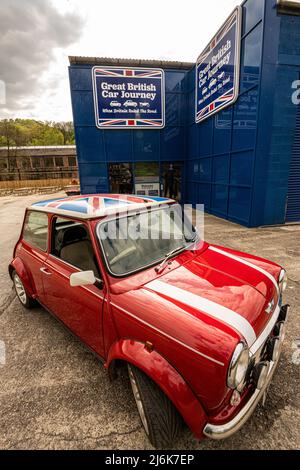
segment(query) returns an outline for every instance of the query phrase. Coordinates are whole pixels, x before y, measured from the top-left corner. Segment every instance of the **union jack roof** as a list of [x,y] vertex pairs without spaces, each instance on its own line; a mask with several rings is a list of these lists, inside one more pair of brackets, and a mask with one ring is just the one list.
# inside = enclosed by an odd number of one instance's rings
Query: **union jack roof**
[[113,214],[123,212],[140,209],[147,207],[157,206],[161,204],[169,204],[175,202],[171,199],[160,197],[141,196],[135,195],[105,194],[98,194],[96,195],[80,195],[63,198],[54,199],[42,201],[33,204],[28,208],[40,211],[62,215],[76,216],[76,218],[86,219],[90,219],[102,217]]

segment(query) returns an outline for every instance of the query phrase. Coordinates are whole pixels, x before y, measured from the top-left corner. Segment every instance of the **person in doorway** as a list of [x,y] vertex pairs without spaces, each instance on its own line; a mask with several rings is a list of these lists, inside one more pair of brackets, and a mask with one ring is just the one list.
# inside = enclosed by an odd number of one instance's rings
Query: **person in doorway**
[[170,164],[168,169],[165,175],[165,191],[164,193],[165,197],[169,197],[171,199],[176,199],[177,195],[176,186],[174,165]]
[[122,184],[124,192],[124,194],[132,194],[133,186],[133,176],[131,171],[130,168],[126,167],[123,174]]

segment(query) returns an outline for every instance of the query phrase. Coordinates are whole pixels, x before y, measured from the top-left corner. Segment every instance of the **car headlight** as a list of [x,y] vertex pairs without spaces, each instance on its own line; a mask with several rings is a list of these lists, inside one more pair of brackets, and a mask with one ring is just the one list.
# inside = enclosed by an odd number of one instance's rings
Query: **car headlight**
[[278,280],[280,292],[281,294],[286,290],[288,279],[286,271],[283,269],[282,269],[279,276],[279,282]]
[[233,354],[230,364],[228,372],[227,380],[227,384],[229,388],[234,389],[238,388],[244,381],[248,369],[249,363],[249,350],[247,346],[243,343],[239,343],[236,348]]

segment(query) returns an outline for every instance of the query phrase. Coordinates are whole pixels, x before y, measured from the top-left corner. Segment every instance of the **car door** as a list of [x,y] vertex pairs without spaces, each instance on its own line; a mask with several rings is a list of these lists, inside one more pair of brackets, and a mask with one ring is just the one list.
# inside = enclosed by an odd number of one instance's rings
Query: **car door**
[[27,211],[25,218],[21,240],[21,242],[18,246],[16,254],[23,262],[33,286],[38,299],[42,304],[44,301],[44,292],[42,278],[42,273],[43,265],[47,257],[48,237],[48,215],[49,214],[37,211]]
[[[80,221],[54,216],[51,225],[51,246],[49,255],[43,266],[43,283],[45,294],[45,306],[55,315],[74,333],[100,356],[104,357],[102,322],[103,308],[105,300],[105,293],[104,284],[101,280],[101,273],[98,267],[87,225]],[[70,287],[70,275],[75,272],[93,270],[98,282],[94,285],[81,287]]]

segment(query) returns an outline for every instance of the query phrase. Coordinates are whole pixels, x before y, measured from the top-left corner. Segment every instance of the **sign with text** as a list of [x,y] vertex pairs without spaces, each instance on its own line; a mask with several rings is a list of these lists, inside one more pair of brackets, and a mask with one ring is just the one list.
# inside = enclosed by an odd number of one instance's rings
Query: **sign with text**
[[199,57],[196,64],[196,123],[201,122],[222,109],[234,103],[238,97],[239,89],[240,61],[241,25],[242,7],[237,7]]
[[98,66],[93,68],[92,72],[96,126],[102,129],[124,129],[163,128],[165,124],[165,98],[164,71],[160,69],[137,68],[107,67]]
[[150,182],[146,183],[136,183],[135,186],[135,192],[137,195],[152,196],[159,196],[159,182]]

